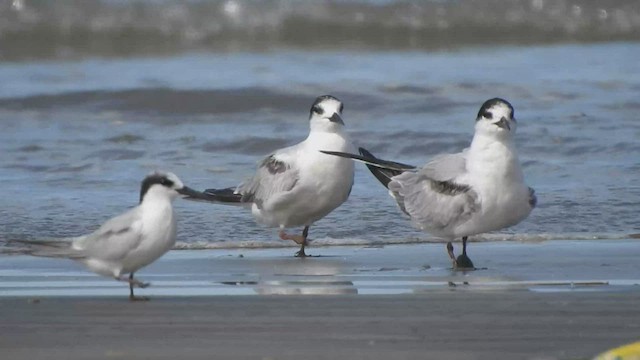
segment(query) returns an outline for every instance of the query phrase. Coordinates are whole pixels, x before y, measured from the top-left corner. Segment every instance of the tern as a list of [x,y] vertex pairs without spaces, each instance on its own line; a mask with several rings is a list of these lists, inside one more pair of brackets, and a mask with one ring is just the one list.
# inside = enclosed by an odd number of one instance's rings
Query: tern
[[[474,269],[473,263],[467,255],[466,249],[468,236],[499,230],[517,224],[526,218],[536,205],[537,199],[534,190],[525,184],[514,141],[516,126],[513,106],[505,99],[493,98],[483,103],[476,117],[475,133],[469,147],[460,153],[439,155],[420,168],[397,162],[379,159],[363,148],[359,149],[360,155],[330,151],[324,153],[364,162],[372,173],[389,191],[401,210],[408,215],[415,226],[436,236],[448,239],[447,249],[455,269]],[[451,240],[462,238],[462,254],[456,258]]]
[[174,173],[155,172],[145,177],[141,184],[139,205],[109,220],[93,233],[73,238],[33,241],[26,240],[12,241],[27,247],[17,252],[35,256],[73,259],[83,264],[94,273],[130,283],[130,301],[149,300],[145,297],[135,297],[133,287],[145,288],[150,285],[134,278],[134,273],[158,259],[172,248],[176,240],[176,220],[172,204],[174,199],[180,195],[199,198],[202,194],[184,185]]
[[[330,95],[324,95],[317,98],[311,107],[309,119],[310,127],[309,135],[304,141],[292,146],[276,150],[259,161],[257,169],[253,176],[237,186],[218,189],[209,189],[204,191],[211,202],[250,206],[252,215],[260,223],[279,228],[279,237],[283,240],[292,240],[301,246],[295,257],[306,257],[305,249],[310,226],[327,215],[347,200],[352,188],[354,176],[354,164],[352,160],[328,155],[320,151],[354,152],[355,148],[346,132],[342,117],[343,105],[340,100]],[[301,236],[285,233],[286,228],[304,226]]]

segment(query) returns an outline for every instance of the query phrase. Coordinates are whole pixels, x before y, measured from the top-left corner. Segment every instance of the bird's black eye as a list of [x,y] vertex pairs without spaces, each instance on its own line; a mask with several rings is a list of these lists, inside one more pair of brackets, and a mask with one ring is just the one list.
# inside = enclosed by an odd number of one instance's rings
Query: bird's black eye
[[491,120],[493,118],[493,114],[492,113],[488,111],[484,111],[482,115],[485,118]]
[[320,115],[323,114],[324,111],[323,110],[320,106],[316,105],[312,107],[312,112]]
[[340,107],[339,112],[342,113],[343,111],[344,106],[341,104]]
[[160,184],[166,187],[171,187],[175,184],[172,181],[165,177],[164,177],[160,179]]

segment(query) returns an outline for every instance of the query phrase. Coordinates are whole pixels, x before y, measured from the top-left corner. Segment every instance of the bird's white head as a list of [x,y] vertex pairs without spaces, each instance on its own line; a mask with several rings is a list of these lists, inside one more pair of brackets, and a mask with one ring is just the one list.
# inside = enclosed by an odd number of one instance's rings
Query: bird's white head
[[516,120],[514,116],[514,108],[508,101],[498,98],[493,98],[484,102],[479,111],[476,120],[476,132],[500,138],[510,138],[515,134],[516,128]]
[[310,111],[310,125],[311,131],[338,132],[342,131],[344,127],[344,123],[341,116],[343,109],[343,105],[341,101],[330,95],[318,96],[313,104]]
[[152,198],[161,198],[171,200],[173,200],[180,195],[187,196],[198,197],[201,193],[194,190],[184,185],[180,179],[174,174],[170,172],[163,172],[157,171],[146,176],[141,185],[140,194],[140,203]]

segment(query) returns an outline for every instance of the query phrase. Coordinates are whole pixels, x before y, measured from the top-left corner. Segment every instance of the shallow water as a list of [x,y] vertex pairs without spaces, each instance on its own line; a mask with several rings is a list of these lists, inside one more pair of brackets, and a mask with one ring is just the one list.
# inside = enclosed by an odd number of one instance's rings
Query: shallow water
[[[518,123],[517,143],[527,182],[538,194],[538,205],[529,218],[513,228],[477,239],[617,238],[640,231],[637,215],[640,209],[640,123],[638,117],[640,106],[640,43],[623,43],[467,48],[455,51],[404,51],[288,50],[265,52],[189,53],[168,57],[101,58],[0,63],[0,180],[3,190],[0,199],[0,237],[30,238],[72,236],[95,230],[99,223],[137,203],[140,179],[156,168],[174,171],[188,185],[195,188],[232,186],[250,175],[260,157],[279,147],[296,143],[308,134],[308,108],[318,94],[331,93],[345,102],[344,120],[355,142],[381,157],[420,165],[438,153],[458,151],[469,144],[478,107],[486,99],[500,95],[514,104]],[[433,241],[429,235],[413,230],[384,190],[362,165],[357,167],[355,186],[349,201],[310,229],[316,244],[349,244]],[[276,232],[255,224],[245,209],[178,201],[180,247],[253,247],[289,245],[276,239]]]
[[[472,245],[470,251],[475,262],[481,266],[477,271],[454,271],[442,244],[423,244],[377,247],[331,247],[311,249],[311,253],[321,255],[301,260],[291,256],[290,249],[237,249],[223,250],[173,251],[135,275],[143,281],[152,283],[149,288],[137,290],[137,294],[157,296],[273,295],[345,295],[420,294],[446,291],[473,292],[502,291],[565,292],[636,292],[640,290],[639,265],[637,261],[637,243],[632,240],[563,240],[538,243],[500,242],[487,242]],[[81,265],[68,260],[36,258],[25,256],[5,257],[0,261],[0,296],[113,296],[124,297],[127,293],[127,285],[85,271]]]

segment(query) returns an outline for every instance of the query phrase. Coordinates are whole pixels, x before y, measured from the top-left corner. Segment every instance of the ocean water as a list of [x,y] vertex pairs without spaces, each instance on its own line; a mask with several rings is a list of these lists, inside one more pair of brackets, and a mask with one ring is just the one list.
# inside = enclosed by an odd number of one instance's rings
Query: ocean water
[[[355,143],[383,158],[420,165],[439,153],[460,151],[469,144],[478,107],[487,99],[498,96],[512,102],[518,122],[517,144],[527,183],[537,191],[538,205],[527,220],[509,229],[475,238],[492,240],[589,239],[623,238],[640,231],[640,47],[640,5],[634,1],[610,1],[604,9],[589,1],[513,1],[433,2],[357,1],[177,2],[152,0],[140,2],[100,1],[14,1],[0,9],[0,78],[0,239],[74,236],[95,230],[101,222],[137,204],[140,180],[155,169],[174,171],[188,186],[199,189],[232,186],[251,175],[258,161],[272,150],[301,141],[308,133],[308,109],[317,95],[333,94],[345,102],[344,121]],[[365,167],[358,165],[353,193],[345,204],[310,229],[312,244],[375,244],[440,241],[413,228]],[[180,248],[271,247],[291,245],[277,239],[277,231],[256,224],[245,208],[177,201]],[[176,22],[164,23],[169,13]]]

